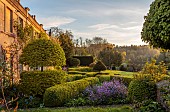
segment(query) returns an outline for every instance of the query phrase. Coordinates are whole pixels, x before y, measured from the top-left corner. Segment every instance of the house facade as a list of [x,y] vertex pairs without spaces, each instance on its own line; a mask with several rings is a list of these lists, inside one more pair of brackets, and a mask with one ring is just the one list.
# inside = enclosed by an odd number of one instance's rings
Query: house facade
[[[32,26],[31,34],[31,38],[37,38],[40,32],[46,33],[47,32],[43,29],[43,25],[38,23],[36,20],[36,16],[34,15],[30,15],[29,13],[30,9],[28,7],[24,7],[20,4],[20,0],[0,0],[0,59],[2,60],[6,60],[10,61],[11,57],[11,49],[10,49],[7,47],[14,43],[17,37],[17,32],[14,26],[15,22],[19,23],[22,27],[25,27],[27,24]],[[19,58],[19,54],[20,53],[16,54],[14,60],[11,60],[13,61],[9,63],[10,67],[12,65],[13,67],[13,71],[16,73],[13,73],[15,79],[19,78],[19,73],[21,68],[17,60]],[[27,67],[23,68],[21,69],[27,69],[25,68]],[[4,55],[5,52],[5,57]]]

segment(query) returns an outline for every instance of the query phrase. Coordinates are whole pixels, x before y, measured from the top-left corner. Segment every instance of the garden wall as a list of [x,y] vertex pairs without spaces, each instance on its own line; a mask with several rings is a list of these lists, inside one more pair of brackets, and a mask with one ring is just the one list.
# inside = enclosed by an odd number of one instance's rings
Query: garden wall
[[170,99],[168,99],[168,96],[170,96],[170,81],[168,80],[164,80],[160,82],[159,82],[155,85],[157,85],[157,100],[168,112],[170,109]]

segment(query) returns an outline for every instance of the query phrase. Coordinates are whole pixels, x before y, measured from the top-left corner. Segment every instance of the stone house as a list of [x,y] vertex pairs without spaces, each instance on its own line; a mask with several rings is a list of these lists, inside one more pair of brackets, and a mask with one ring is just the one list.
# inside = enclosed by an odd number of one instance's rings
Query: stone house
[[[14,24],[16,21],[23,27],[27,26],[25,25],[27,24],[32,26],[31,35],[32,37],[30,38],[36,38],[39,34],[41,32],[45,33],[47,32],[43,29],[43,25],[38,23],[36,20],[36,16],[34,15],[30,15],[29,13],[30,9],[28,7],[24,7],[20,4],[20,0],[0,0],[0,58],[9,61],[11,57],[11,52],[9,48],[6,46],[10,46],[13,42],[14,43],[17,37],[17,32],[14,27]],[[12,80],[19,79],[20,76],[19,75],[20,70],[26,69],[29,67],[21,67],[21,66],[17,61],[18,58],[19,60],[19,53],[15,55],[15,57],[13,61],[8,64],[13,65],[14,74],[13,75],[14,79]],[[4,57],[3,53],[4,51],[6,55]]]

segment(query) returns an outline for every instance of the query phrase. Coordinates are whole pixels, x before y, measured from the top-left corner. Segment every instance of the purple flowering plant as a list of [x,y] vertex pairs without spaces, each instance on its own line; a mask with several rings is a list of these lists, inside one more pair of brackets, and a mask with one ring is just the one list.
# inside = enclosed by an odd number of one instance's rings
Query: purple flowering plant
[[121,100],[126,98],[127,94],[127,88],[121,81],[117,80],[113,80],[109,82],[104,82],[100,85],[98,85],[87,87],[83,93],[84,96],[90,101],[94,104],[111,104],[116,100]]

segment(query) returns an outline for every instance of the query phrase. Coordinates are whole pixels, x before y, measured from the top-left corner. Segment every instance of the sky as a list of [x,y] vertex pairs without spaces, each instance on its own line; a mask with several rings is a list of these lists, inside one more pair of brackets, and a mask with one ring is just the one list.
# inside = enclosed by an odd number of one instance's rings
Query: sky
[[30,8],[30,12],[28,12],[32,15],[36,15],[36,19],[39,23],[44,25],[44,29],[48,29],[51,27],[58,27],[65,30],[71,30],[74,36],[74,39],[81,37],[85,40],[87,38],[100,37],[107,39],[108,42],[111,43],[118,45],[140,45],[147,44],[142,42],[141,37],[141,33],[144,20],[144,16],[148,13],[150,5],[153,1],[154,0],[21,0],[21,4],[25,7],[29,7]]

